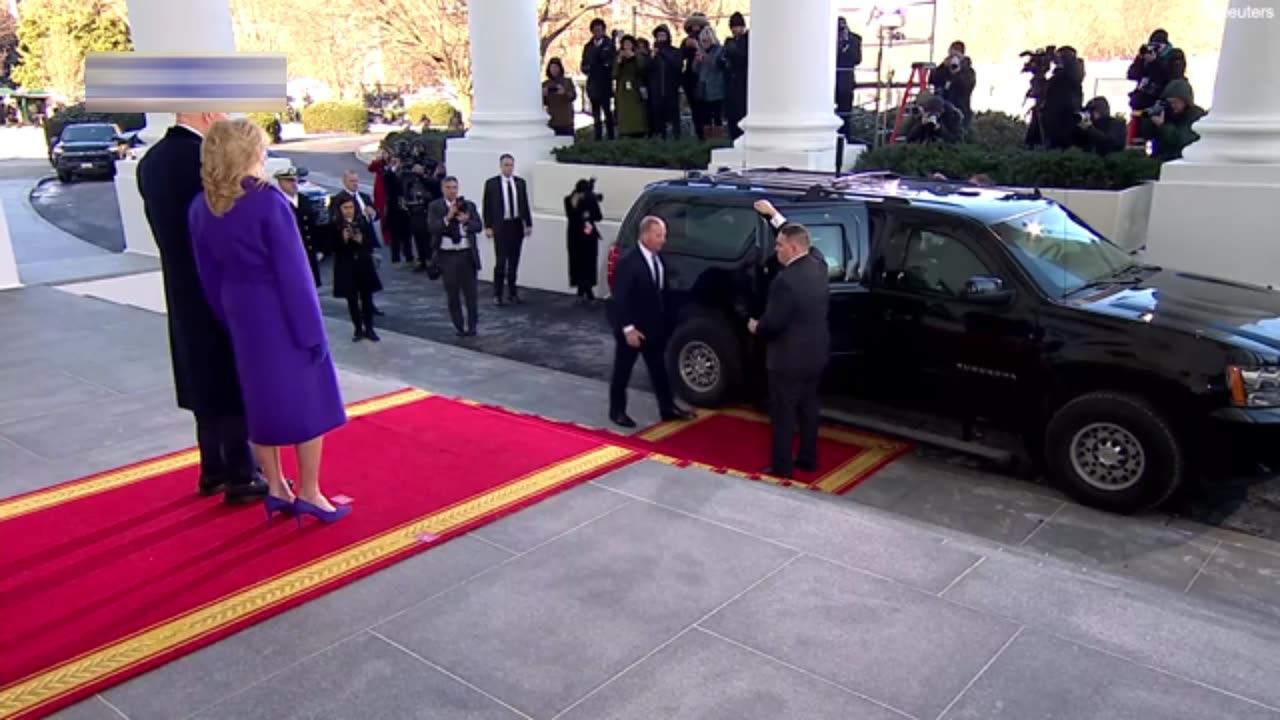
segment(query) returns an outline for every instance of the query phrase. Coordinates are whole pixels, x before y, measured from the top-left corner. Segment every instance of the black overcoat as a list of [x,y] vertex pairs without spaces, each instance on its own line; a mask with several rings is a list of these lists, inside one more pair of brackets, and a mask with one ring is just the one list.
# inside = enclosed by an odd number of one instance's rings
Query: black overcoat
[[243,403],[229,333],[216,318],[204,294],[195,263],[188,221],[188,209],[202,188],[200,155],[201,137],[184,127],[174,127],[143,156],[139,164],[137,175],[145,213],[159,251],[167,309],[172,364],[178,406],[200,415],[215,416],[243,416]]

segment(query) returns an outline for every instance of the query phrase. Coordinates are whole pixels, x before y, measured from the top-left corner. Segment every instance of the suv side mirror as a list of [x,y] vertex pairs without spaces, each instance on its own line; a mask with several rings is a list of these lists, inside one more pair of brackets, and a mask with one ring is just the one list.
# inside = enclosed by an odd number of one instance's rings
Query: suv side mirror
[[964,288],[962,297],[967,301],[988,304],[1003,304],[1009,302],[1013,296],[1013,292],[1007,289],[1003,280],[997,277],[981,276],[974,276],[967,281]]

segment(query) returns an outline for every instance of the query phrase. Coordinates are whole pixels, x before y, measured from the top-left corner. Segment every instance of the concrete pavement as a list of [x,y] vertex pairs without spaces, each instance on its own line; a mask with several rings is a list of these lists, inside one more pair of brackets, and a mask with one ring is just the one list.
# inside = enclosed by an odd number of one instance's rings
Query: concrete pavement
[[[1196,525],[1162,525],[1089,513],[1040,488],[1027,488],[1010,507],[976,509],[973,499],[1009,491],[987,476],[949,474],[908,457],[843,499],[650,463],[635,464],[452,541],[105,692],[58,716],[64,718],[603,718],[1221,718],[1280,718],[1277,564],[1278,545]],[[40,287],[0,293],[0,332],[13,341],[0,359],[0,496],[29,490],[190,445],[190,420],[171,405],[163,316],[140,308]],[[575,422],[603,425],[603,383],[390,333],[381,345],[351,344],[342,323],[329,325],[348,400],[410,384]],[[637,411],[653,404],[638,394]]]

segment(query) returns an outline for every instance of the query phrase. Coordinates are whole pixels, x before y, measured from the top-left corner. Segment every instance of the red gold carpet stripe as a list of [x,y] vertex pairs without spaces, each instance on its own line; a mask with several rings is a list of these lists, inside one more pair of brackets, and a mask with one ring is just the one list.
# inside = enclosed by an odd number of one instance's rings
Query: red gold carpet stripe
[[[64,484],[0,502],[0,522],[43,509],[121,487],[169,472],[191,466],[199,461],[199,452],[192,449],[83,479],[76,482]],[[411,403],[432,396],[428,392],[416,389],[405,389],[391,394],[373,398],[347,406],[348,418],[355,418]]]
[[[440,537],[477,520],[636,454],[624,448],[604,446],[528,474],[509,483],[406,524],[297,569],[234,594],[27,679],[0,692],[0,719],[31,711],[68,692],[103,679],[266,610],[289,599],[314,590],[421,544],[423,535]],[[400,394],[379,400],[384,408],[407,402]],[[425,392],[415,391],[414,400],[428,396]]]

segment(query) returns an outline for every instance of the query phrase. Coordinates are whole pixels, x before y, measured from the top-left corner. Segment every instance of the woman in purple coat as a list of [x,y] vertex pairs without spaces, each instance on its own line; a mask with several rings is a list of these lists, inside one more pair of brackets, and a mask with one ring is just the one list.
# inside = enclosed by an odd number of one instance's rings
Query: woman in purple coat
[[[201,150],[203,192],[193,200],[189,215],[194,254],[204,292],[216,316],[228,328],[239,373],[250,439],[271,488],[265,502],[268,522],[276,511],[293,516],[309,515],[331,523],[350,512],[350,506],[336,508],[321,492],[319,482],[323,435],[345,423],[346,419],[313,279],[291,205],[281,192],[265,181],[266,133],[246,119],[215,122],[204,138]],[[281,471],[280,448],[295,446],[301,483],[296,498]]]

